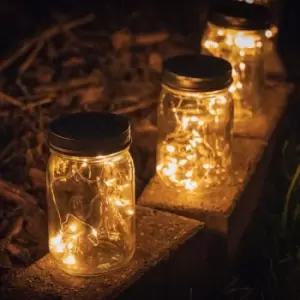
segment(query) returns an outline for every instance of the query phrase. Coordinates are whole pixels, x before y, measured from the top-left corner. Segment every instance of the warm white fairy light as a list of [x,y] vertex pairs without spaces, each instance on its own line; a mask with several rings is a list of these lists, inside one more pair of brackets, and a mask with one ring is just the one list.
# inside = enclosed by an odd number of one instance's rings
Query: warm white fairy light
[[[173,116],[176,121],[176,127],[162,139],[158,146],[158,157],[157,172],[162,179],[168,184],[192,192],[200,191],[203,187],[220,183],[226,173],[229,176],[226,163],[224,163],[223,158],[229,155],[227,151],[230,147],[230,139],[219,134],[227,129],[222,128],[228,120],[230,112],[230,103],[223,94],[225,92],[213,93],[209,96],[205,93],[195,93],[195,95],[190,95],[184,92],[181,94],[177,90],[176,95],[179,104],[171,109]],[[192,98],[195,103],[194,109],[184,106],[184,99],[190,103]],[[205,102],[205,108],[202,106]]]
[[[128,168],[124,173],[122,169],[118,164],[122,160],[114,158],[102,159],[98,163],[93,160],[91,162],[87,159],[76,161],[77,160],[57,158],[52,174],[52,179],[49,185],[50,190],[57,214],[60,220],[59,224],[50,223],[49,232],[49,245],[50,251],[62,267],[71,273],[77,274],[89,274],[100,263],[99,248],[101,245],[102,238],[108,238],[113,241],[119,241],[122,237],[122,231],[124,234],[123,238],[130,236],[131,220],[135,213],[134,208],[134,200],[129,200],[132,195],[132,186],[129,181],[133,180],[131,175],[127,176]],[[58,199],[55,195],[56,190],[55,186],[60,182],[63,184],[74,179],[79,184],[83,184],[95,193],[89,196],[81,202],[77,202],[63,205],[61,201],[66,201],[69,199]],[[124,158],[123,156],[123,168],[129,164],[124,164]],[[97,170],[97,176],[92,175]],[[99,212],[94,212],[97,206]],[[66,207],[69,210],[65,213]],[[83,204],[85,208],[81,207]],[[109,269],[109,262],[107,266]]]
[[260,31],[246,31],[223,28],[210,23],[204,37],[203,42],[204,52],[209,53],[215,56],[223,58],[229,61],[233,68],[232,77],[233,75],[233,83],[229,90],[230,91],[235,102],[235,118],[239,118],[250,117],[258,111],[260,107],[260,98],[263,76],[263,70],[258,66],[263,65],[262,60],[263,46],[264,38]]

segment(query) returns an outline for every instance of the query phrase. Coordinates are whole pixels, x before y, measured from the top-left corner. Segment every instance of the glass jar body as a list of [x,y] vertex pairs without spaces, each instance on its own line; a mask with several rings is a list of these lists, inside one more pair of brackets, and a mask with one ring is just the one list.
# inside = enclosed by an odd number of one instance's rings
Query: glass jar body
[[231,134],[233,119],[233,105],[228,89],[214,92],[186,92],[175,90],[163,85],[158,110],[158,138],[157,161],[157,172],[159,176],[166,185],[191,192],[201,192],[207,188],[219,185],[225,181],[230,177],[231,155]]
[[62,155],[52,151],[48,164],[47,179],[48,219],[49,249],[57,264],[62,270],[70,274],[82,276],[94,275],[112,270],[121,267],[131,259],[135,249],[135,201],[134,168],[133,162],[128,150],[104,157],[77,157]]
[[243,120],[244,118],[251,117],[260,112],[262,99],[262,95],[264,84],[264,51],[265,31],[247,31],[223,28],[209,23],[202,41],[202,48],[203,53],[220,57],[230,62],[232,66],[233,83],[229,90],[234,101],[234,116],[235,120]]

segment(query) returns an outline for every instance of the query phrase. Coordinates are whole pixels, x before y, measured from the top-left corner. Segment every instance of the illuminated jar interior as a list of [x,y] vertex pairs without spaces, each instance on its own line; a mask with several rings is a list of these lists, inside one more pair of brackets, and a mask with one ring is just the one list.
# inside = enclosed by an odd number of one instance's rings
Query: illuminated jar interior
[[233,117],[233,104],[227,88],[232,84],[232,69],[229,63],[222,59],[210,56],[198,55],[192,56],[188,55],[170,58],[164,62],[162,81],[162,88],[158,111],[158,129],[159,135],[157,153],[157,172],[159,176],[166,185],[191,192],[200,192],[204,189],[221,184],[230,176],[231,154],[231,133]]
[[131,143],[130,128],[127,118],[107,113],[78,113],[65,116],[52,122],[50,126],[49,139],[51,154],[48,165],[47,180],[49,249],[59,268],[70,274],[85,276],[101,273],[120,268],[130,260],[135,250],[135,202],[134,165],[128,149]]
[[230,89],[234,102],[234,114],[235,120],[243,119],[252,116],[260,111],[262,99],[262,93],[264,85],[264,72],[263,65],[265,36],[265,32],[269,27],[268,21],[269,19],[269,10],[264,5],[257,5],[240,2],[231,2],[225,6],[220,0],[221,4],[213,6],[209,19],[208,25],[202,40],[202,53],[212,55],[223,58],[229,61],[233,68],[233,83]]

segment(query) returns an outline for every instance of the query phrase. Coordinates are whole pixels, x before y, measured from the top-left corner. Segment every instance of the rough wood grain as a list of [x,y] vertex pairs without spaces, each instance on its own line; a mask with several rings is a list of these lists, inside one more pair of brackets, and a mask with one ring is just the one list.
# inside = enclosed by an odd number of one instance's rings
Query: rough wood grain
[[137,248],[134,257],[131,261],[124,269],[114,272],[105,274],[101,276],[87,278],[70,276],[57,269],[50,255],[47,255],[39,261],[28,268],[20,270],[10,270],[6,274],[2,274],[0,284],[1,299],[13,299],[22,295],[22,299],[86,299],[110,299],[115,297],[145,274],[149,269],[153,269],[157,264],[168,257],[172,251],[188,240],[201,229],[202,223],[197,221],[150,209],[141,207],[137,207]]

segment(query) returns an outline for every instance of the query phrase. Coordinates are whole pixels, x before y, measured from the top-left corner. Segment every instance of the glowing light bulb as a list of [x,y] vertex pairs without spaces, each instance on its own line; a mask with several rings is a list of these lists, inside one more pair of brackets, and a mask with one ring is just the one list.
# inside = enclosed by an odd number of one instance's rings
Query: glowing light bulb
[[188,172],[187,171],[185,175],[187,176],[185,177],[192,177],[193,173],[193,171],[189,171]]
[[167,147],[166,148],[168,152],[173,153],[175,152],[175,147],[171,145],[167,145]]
[[246,68],[245,62],[244,64],[242,61],[239,65],[240,70],[244,71]]
[[76,260],[74,255],[69,255],[63,259],[63,263],[67,264],[68,265],[72,265],[76,264]]
[[211,169],[214,167],[210,164],[206,163],[207,164],[203,164],[203,168],[206,169]]
[[218,48],[218,43],[211,41],[207,41],[204,43],[204,47],[209,49],[210,48]]
[[186,164],[187,162],[187,160],[180,160],[179,163],[180,166],[182,166]]
[[182,122],[182,126],[185,130],[187,128],[189,121],[189,119],[185,117],[183,117]]
[[225,43],[229,46],[232,46],[233,44],[233,40],[232,36],[227,36]]
[[197,182],[193,181],[187,181],[185,185],[185,188],[190,191],[192,191],[196,189],[198,185]]
[[134,215],[134,210],[130,209],[129,209],[125,212],[127,212],[127,214],[131,216]]
[[108,180],[105,180],[105,184],[110,187],[115,185],[116,183],[116,178],[112,178]]
[[265,31],[265,35],[267,38],[271,38],[273,35],[272,31],[268,29],[268,30]]
[[240,34],[238,34],[235,38],[235,43],[238,47],[242,49],[245,48],[255,48],[255,41],[253,37],[251,36],[247,36]]
[[234,84],[232,84],[229,89],[229,92],[234,93],[236,90],[236,88]]
[[72,232],[76,232],[77,228],[78,227],[74,224],[71,224],[73,225],[69,225],[71,226],[69,227]]
[[58,253],[62,253],[64,251],[65,247],[65,246],[62,240],[62,236],[63,235],[59,234],[55,237],[50,239],[50,245],[53,249],[55,251]]
[[125,199],[122,200],[119,199],[115,200],[115,203],[116,205],[121,207],[126,206],[130,203],[129,202],[128,200],[123,200]]
[[95,228],[92,228],[92,233],[96,238],[97,236],[97,232]]
[[241,82],[237,82],[236,86],[238,89],[242,89],[242,87],[243,87]]

